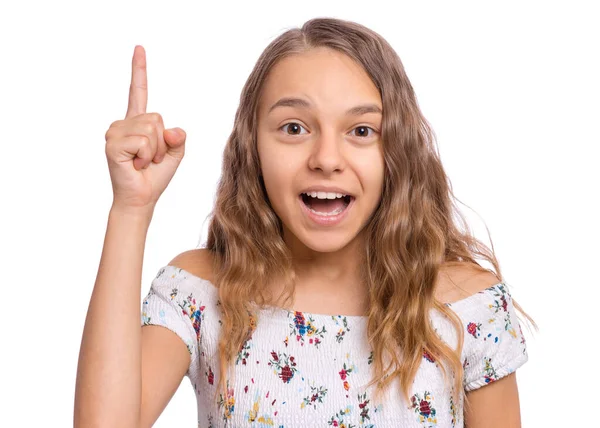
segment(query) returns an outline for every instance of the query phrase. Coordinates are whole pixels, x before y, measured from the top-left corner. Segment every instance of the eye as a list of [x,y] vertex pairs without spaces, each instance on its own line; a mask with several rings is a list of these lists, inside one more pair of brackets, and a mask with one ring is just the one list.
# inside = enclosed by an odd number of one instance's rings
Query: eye
[[[366,138],[373,135],[373,134],[377,132],[372,128],[367,126],[358,126],[351,131],[353,132],[359,129],[361,135],[357,135],[356,132],[353,136],[361,137],[362,138]],[[368,130],[372,131],[371,135],[367,135],[369,134]]]
[[[303,135],[297,131],[305,128],[297,122],[290,122],[281,126],[279,129],[282,130],[288,135]],[[359,130],[360,134],[358,135],[355,133],[353,136],[364,138],[372,137],[377,131],[370,127],[366,126],[358,126],[351,131]],[[288,131],[283,128],[289,126]],[[291,134],[289,131],[290,129],[294,131]],[[369,136],[369,129],[371,133]]]
[[290,133],[285,131],[287,135],[303,135],[295,132],[298,130],[303,129],[303,127],[299,124],[295,122],[289,122],[289,123],[282,125],[283,126],[279,128],[282,129],[289,125],[291,125],[289,129],[295,130],[294,131],[294,133]]

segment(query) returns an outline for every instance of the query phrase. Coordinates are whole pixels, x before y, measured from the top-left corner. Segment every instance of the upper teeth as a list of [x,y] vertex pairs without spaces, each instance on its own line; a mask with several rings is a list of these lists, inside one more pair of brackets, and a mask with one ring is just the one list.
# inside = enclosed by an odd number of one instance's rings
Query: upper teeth
[[325,192],[305,192],[303,193],[314,198],[323,199],[332,199],[341,198],[347,196],[347,195],[339,193]]

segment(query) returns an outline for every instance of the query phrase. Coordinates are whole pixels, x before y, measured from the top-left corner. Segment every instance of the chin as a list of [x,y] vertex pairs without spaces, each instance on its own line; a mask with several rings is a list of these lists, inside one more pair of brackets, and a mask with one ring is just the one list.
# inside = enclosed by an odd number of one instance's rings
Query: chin
[[352,243],[356,239],[356,234],[347,234],[339,233],[335,234],[323,232],[313,231],[308,233],[304,231],[304,233],[295,234],[295,239],[299,245],[300,244],[310,250],[321,253],[333,253],[342,250]]

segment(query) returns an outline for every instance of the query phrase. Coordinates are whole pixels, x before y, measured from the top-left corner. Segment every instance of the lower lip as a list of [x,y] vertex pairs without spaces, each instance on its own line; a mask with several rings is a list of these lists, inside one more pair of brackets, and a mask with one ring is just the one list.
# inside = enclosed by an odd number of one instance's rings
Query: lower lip
[[336,215],[326,216],[319,215],[309,209],[304,203],[300,194],[299,198],[299,202],[303,210],[308,217],[315,223],[326,226],[333,226],[339,224],[346,216],[348,212],[353,205],[356,198],[351,198],[350,202],[342,212]]

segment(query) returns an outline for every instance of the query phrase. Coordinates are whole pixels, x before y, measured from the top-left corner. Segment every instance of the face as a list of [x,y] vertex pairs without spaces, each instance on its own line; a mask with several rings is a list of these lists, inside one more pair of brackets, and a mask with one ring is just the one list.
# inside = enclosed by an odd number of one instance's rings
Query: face
[[381,139],[382,103],[379,92],[362,67],[346,55],[327,48],[317,48],[308,52],[281,59],[271,70],[263,88],[258,111],[258,151],[264,183],[272,207],[283,223],[285,243],[296,247],[300,245],[315,252],[335,252],[345,247],[357,238],[380,202],[384,175],[384,163]]

